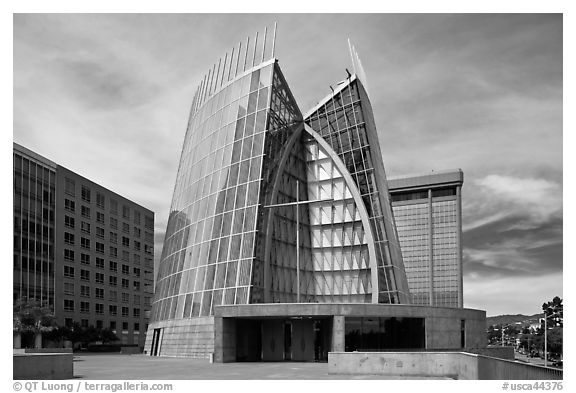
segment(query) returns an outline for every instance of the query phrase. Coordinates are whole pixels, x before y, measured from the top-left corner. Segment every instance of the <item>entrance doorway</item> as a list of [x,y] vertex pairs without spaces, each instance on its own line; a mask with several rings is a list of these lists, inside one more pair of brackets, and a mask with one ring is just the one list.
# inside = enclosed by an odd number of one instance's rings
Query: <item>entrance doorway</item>
[[158,356],[159,352],[160,342],[162,330],[162,328],[156,328],[158,329],[154,329],[153,333],[151,349],[150,354],[150,356]]
[[323,362],[327,361],[328,353],[331,349],[332,317],[293,317],[291,318],[238,318],[234,320],[236,341],[235,356],[237,362],[250,361],[298,361]]

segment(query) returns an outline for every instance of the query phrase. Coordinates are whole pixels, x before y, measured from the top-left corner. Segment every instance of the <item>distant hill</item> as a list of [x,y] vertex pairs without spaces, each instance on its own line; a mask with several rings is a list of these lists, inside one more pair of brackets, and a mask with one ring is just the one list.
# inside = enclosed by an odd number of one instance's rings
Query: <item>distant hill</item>
[[536,322],[543,317],[543,313],[531,315],[518,314],[514,315],[502,315],[487,317],[486,320],[487,327],[492,325],[509,324],[513,324],[517,322],[521,322],[523,326]]

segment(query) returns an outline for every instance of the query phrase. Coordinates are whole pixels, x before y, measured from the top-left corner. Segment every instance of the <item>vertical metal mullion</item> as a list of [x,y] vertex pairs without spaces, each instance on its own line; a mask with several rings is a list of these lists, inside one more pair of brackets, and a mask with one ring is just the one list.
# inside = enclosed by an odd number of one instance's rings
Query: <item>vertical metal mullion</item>
[[252,62],[252,67],[256,66],[255,65],[256,53],[257,49],[258,37],[258,32],[256,32],[254,46]]
[[232,68],[233,58],[234,60],[235,47],[233,47],[230,60],[228,73],[227,78],[227,82],[230,81],[230,77]]
[[224,62],[222,69],[222,71],[220,83],[220,88],[222,85],[224,80],[224,76],[226,68],[226,65],[228,57],[228,53],[226,51]]
[[240,40],[239,44],[239,48],[237,58],[235,70],[234,77],[236,77],[238,73],[239,62],[242,48],[242,43]]
[[267,35],[267,26],[265,26],[264,36],[263,43],[262,53],[261,62],[264,62],[265,58],[266,41]]
[[249,45],[250,39],[248,35],[247,40],[245,54],[244,64],[243,71],[246,71],[247,58],[248,54]]
[[433,218],[432,191],[430,187],[428,190],[428,213],[429,229],[428,233],[429,239],[429,304],[430,306],[434,305],[433,294],[434,293],[433,288]]

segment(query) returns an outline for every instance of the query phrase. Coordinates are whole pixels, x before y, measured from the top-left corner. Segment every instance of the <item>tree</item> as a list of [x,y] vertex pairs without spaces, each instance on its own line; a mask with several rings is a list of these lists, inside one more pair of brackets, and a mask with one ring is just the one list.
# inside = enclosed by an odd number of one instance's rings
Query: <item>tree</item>
[[35,348],[42,348],[42,334],[51,331],[55,325],[55,321],[52,309],[49,307],[34,299],[23,298],[16,301],[13,307],[13,331],[15,335],[15,346],[20,347],[20,338],[23,333],[30,332],[34,334],[35,338]]
[[557,326],[562,327],[563,325],[563,303],[562,305],[563,300],[559,297],[555,296],[552,301],[548,301],[547,303],[543,303],[542,308],[544,312],[544,317],[548,317],[548,323],[550,327],[550,322],[552,322],[553,326]]

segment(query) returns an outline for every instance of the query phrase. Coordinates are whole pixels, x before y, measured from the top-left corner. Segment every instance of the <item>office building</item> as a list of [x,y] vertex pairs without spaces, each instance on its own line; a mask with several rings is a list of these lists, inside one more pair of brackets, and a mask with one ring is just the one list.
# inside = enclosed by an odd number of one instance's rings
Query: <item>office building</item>
[[111,328],[123,343],[143,346],[153,291],[153,276],[154,213],[147,209],[53,162],[14,142],[13,156],[14,162],[14,256],[13,301],[34,300],[52,308],[58,325],[71,326],[75,321],[84,327]]
[[196,90],[185,136],[159,269],[145,351],[151,355],[205,357],[213,354],[216,361],[326,360],[328,351],[391,349],[445,349],[483,345],[483,311],[412,306],[373,114],[357,56],[353,61],[355,71],[307,113],[302,114],[274,55],[274,38],[267,43],[266,31],[259,44],[236,48],[211,68]]
[[412,304],[449,307],[463,307],[462,264],[462,225],[461,190],[463,182],[463,171],[459,170],[434,172],[418,175],[389,178],[388,184],[410,292]]

